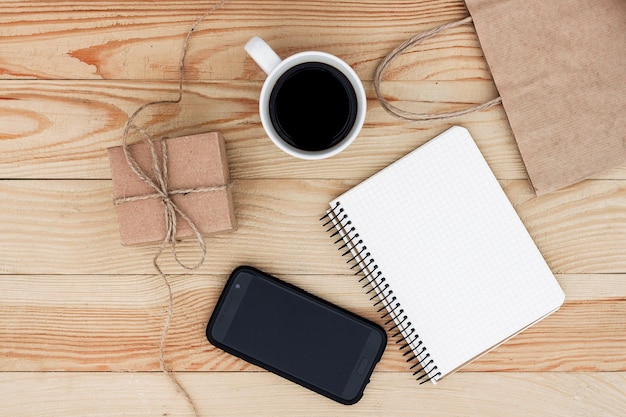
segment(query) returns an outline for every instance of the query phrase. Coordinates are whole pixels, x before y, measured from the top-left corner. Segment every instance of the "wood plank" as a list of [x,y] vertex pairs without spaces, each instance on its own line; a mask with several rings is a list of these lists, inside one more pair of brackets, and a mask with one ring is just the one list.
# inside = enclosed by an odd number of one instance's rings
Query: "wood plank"
[[[284,154],[273,145],[263,131],[258,114],[258,97],[261,87],[260,81],[186,82],[182,103],[178,105],[162,105],[142,115],[137,121],[157,138],[178,136],[218,130],[225,135],[231,175],[236,179],[269,178],[290,178],[363,179],[383,168],[454,124],[461,124],[469,129],[498,179],[526,179],[527,176],[502,106],[446,122],[411,123],[392,117],[382,109],[375,98],[371,81],[364,84],[369,98],[365,126],[356,142],[340,155],[323,161],[302,161]],[[51,81],[3,80],[0,104],[0,178],[75,178],[88,179],[110,178],[106,148],[120,145],[127,117],[143,103],[176,98],[177,86],[176,82],[116,81]],[[482,102],[497,95],[492,82],[487,80],[463,80],[459,81],[392,81],[384,83],[385,96],[404,108],[422,111],[440,111]],[[626,179],[626,166],[596,175],[598,179]]]
[[[362,400],[355,405],[347,407],[333,402],[269,373],[182,373],[177,375],[189,392],[203,415],[235,416],[244,415],[267,416],[377,416],[384,415],[405,416],[426,415],[434,417],[457,417],[463,415],[477,415],[488,417],[541,415],[547,417],[584,416],[621,417],[626,406],[626,373],[500,373],[459,373],[437,385],[417,385],[404,374],[388,373],[374,373]],[[1,373],[0,378],[0,391],[4,393],[0,416],[29,416],[64,417],[89,415],[95,417],[120,416],[161,417],[165,415],[192,416],[187,404],[161,373]]]
[[[111,181],[107,180],[77,181],[73,180],[19,180],[0,182],[0,252],[4,255],[0,261],[0,271],[9,274],[153,274],[151,260],[157,245],[121,247],[116,216],[112,201]],[[207,237],[208,257],[200,272],[225,274],[239,264],[251,263],[271,273],[289,272],[303,274],[342,274],[351,273],[320,224],[319,219],[329,201],[354,185],[352,181],[302,180],[236,180],[233,185],[235,208],[239,229],[235,232]],[[626,273],[626,181],[593,180],[535,199],[528,181],[505,181],[501,183],[554,273]],[[187,241],[178,248],[181,258],[192,265],[199,253],[193,241]],[[180,273],[170,253],[164,253],[160,262],[167,273]]]
[[[0,102],[0,178],[111,178],[106,148],[120,145],[127,118],[140,104],[176,97],[178,85],[174,82],[62,81],[44,81],[4,80]],[[358,140],[347,150],[337,157],[313,163],[288,156],[277,149],[265,135],[258,114],[258,97],[261,86],[260,82],[187,83],[181,105],[162,105],[142,115],[137,121],[158,138],[178,136],[216,130],[224,133],[232,178],[334,178],[362,179],[381,169],[443,131],[447,126],[436,123],[412,124],[389,116],[377,103],[371,82],[366,83],[369,105],[365,126]],[[386,82],[385,88],[389,98],[406,107],[451,108],[471,102],[478,103],[496,95],[491,81],[404,82]],[[502,107],[462,118],[463,124],[470,129],[498,177],[504,179],[523,179],[527,177]],[[274,161],[271,165],[262,161]]]
[[[185,35],[195,20],[216,2],[198,1],[122,2],[110,1],[84,1],[62,4],[52,1],[6,1],[0,13],[0,35],[3,39],[3,56],[0,60],[0,75],[6,78],[71,79],[177,79],[180,49]],[[373,0],[356,1],[341,0],[330,3],[318,0],[293,2],[248,0],[230,2],[210,16],[198,27],[189,46],[187,75],[189,79],[261,79],[262,75],[251,59],[245,59],[244,44],[254,35],[260,35],[269,40],[280,55],[286,56],[301,50],[318,49],[340,56],[353,66],[364,79],[370,79],[378,62],[397,45],[414,34],[446,22],[466,17],[468,13],[462,0],[445,0],[418,2],[406,0],[383,4]],[[417,80],[437,75],[440,79],[453,79],[470,67],[477,71],[477,77],[490,77],[473,27],[468,25],[449,32],[419,48],[406,59],[413,61],[418,53],[429,65],[406,66],[402,59],[391,75],[398,76],[415,73]]]
[[[167,307],[167,293],[160,277],[147,275],[114,276],[110,275],[4,275],[2,279],[0,298],[0,371],[149,371],[158,369],[158,349]],[[558,279],[566,291],[567,299],[561,310],[465,368],[464,371],[626,371],[626,274],[602,275],[559,275]],[[170,276],[175,298],[174,313],[166,348],[166,361],[171,368],[180,371],[238,371],[259,369],[210,346],[204,335],[206,324],[228,275],[193,275]],[[383,323],[355,277],[335,275],[302,275],[280,274],[280,278],[376,322]],[[410,372],[394,338],[390,340],[378,371]]]

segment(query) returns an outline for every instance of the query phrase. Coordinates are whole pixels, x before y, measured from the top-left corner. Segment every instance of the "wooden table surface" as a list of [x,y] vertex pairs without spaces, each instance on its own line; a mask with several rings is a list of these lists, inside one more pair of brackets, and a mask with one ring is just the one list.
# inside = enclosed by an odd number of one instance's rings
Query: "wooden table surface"
[[[190,41],[183,98],[179,105],[165,106],[139,120],[158,138],[219,130],[225,136],[239,230],[207,238],[208,256],[201,269],[184,275],[168,252],[160,260],[174,291],[174,311],[164,357],[195,401],[202,416],[252,415],[347,416],[382,415],[467,416],[623,416],[626,411],[626,167],[617,168],[562,190],[539,197],[534,196],[502,106],[445,122],[406,122],[388,115],[376,101],[372,83],[375,66],[397,45],[416,33],[468,15],[462,0],[367,1],[230,1],[198,27]],[[143,103],[176,97],[179,53],[186,32],[212,3],[192,0],[134,1],[99,1],[5,0],[0,10],[0,416],[191,416],[188,403],[159,369],[159,342],[168,304],[167,291],[150,263],[158,245],[121,247],[106,149],[120,144],[127,117]],[[250,264],[371,319],[379,321],[367,297],[317,221],[330,200],[456,123],[468,128],[567,295],[561,310],[435,386],[415,384],[395,346],[389,345],[359,404],[345,407],[214,349],[204,337],[206,323],[228,274],[238,265]],[[349,62],[364,81],[369,101],[364,129],[354,144],[339,156],[322,161],[301,161],[281,153],[264,134],[256,107],[264,74],[245,53],[242,45],[255,34],[264,37],[282,57],[308,48],[331,52]],[[498,96],[473,27],[467,24],[412,49],[394,64],[382,85],[385,95],[407,109],[437,111],[460,108]],[[192,261],[198,256],[193,243],[182,243],[182,259]]]

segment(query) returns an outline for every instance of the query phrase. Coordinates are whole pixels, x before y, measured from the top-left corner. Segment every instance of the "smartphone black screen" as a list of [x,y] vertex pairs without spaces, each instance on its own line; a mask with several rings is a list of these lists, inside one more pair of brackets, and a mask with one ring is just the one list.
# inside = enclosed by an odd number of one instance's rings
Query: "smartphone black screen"
[[386,342],[386,335],[383,329],[373,323],[251,267],[240,267],[231,274],[207,327],[207,336],[210,342],[228,352],[280,375],[344,404],[352,404],[359,400],[374,368],[381,356]]

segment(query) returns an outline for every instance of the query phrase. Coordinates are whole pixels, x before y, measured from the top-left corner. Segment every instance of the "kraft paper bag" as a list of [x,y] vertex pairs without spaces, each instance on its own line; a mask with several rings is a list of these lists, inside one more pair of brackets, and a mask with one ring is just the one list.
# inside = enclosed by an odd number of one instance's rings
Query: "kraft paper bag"
[[626,0],[556,0],[552,1],[524,0],[466,0],[476,31],[533,187],[538,196],[580,181],[607,169],[616,167],[626,162]]

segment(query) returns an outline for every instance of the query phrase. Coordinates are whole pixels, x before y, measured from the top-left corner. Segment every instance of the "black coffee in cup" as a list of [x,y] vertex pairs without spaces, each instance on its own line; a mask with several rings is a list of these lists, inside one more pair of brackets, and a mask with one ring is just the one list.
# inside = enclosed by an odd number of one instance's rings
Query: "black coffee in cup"
[[330,65],[319,62],[307,62],[295,66],[286,71],[277,81],[270,96],[269,107],[270,119],[275,130],[282,139],[293,147],[307,151],[319,151],[331,148],[348,136],[355,122],[357,114],[357,98],[353,86],[342,72]]

